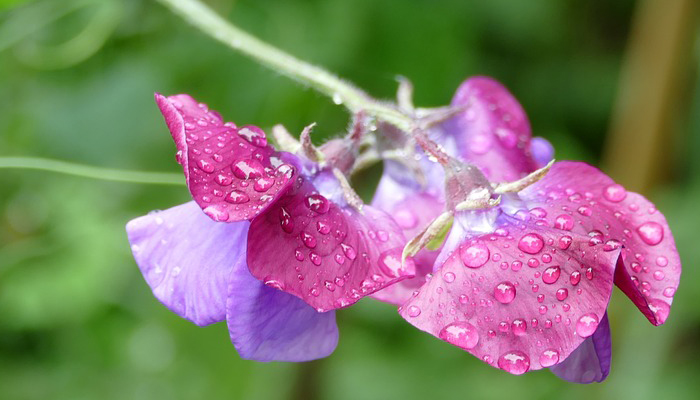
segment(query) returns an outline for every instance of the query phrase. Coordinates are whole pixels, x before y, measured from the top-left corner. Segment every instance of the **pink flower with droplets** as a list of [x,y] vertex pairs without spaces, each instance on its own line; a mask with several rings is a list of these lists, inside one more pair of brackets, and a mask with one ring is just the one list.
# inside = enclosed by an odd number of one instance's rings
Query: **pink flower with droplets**
[[[460,171],[447,164],[447,194],[443,184],[442,168],[435,163],[421,162],[422,175],[437,178],[422,183],[400,164],[389,161],[372,204],[394,215],[409,237],[424,235],[439,241],[446,235],[438,251],[421,250],[416,256],[417,276],[378,292],[373,297],[400,305],[400,314],[413,325],[476,356],[488,364],[516,375],[546,367],[565,380],[586,383],[603,380],[609,373],[611,354],[607,308],[614,283],[631,299],[654,326],[666,322],[682,269],[671,231],[663,215],[643,196],[628,191],[597,169],[580,162],[559,162],[536,173],[553,157],[552,147],[542,139],[532,139],[525,111],[503,86],[489,78],[478,77],[467,80],[458,90],[452,104],[467,108],[429,134],[449,154],[478,168],[479,172]],[[486,207],[449,207],[460,202],[474,203],[470,195],[485,195]],[[463,186],[473,185],[473,191],[451,190],[450,178],[461,174],[467,178],[458,181]],[[524,178],[518,185],[506,183]],[[489,184],[478,183],[485,178]]]
[[344,180],[345,152],[332,147],[329,158],[339,163],[312,161],[301,155],[278,151],[269,145],[265,133],[256,126],[236,126],[187,95],[165,97],[156,93],[156,100],[177,147],[176,159],[182,166],[193,201],[131,220],[126,227],[133,255],[154,295],[173,312],[201,326],[226,320],[232,341],[241,357],[255,360],[303,361],[328,356],[336,347],[338,334],[333,310],[351,305],[361,298],[414,274],[413,267],[400,259],[405,240],[403,232],[386,213],[358,202]]

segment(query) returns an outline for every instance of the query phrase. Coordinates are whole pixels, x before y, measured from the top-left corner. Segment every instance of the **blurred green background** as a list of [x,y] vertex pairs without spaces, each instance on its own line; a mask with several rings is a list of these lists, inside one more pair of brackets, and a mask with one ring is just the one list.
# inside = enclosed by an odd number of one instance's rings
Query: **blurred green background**
[[[699,278],[700,248],[698,244],[700,184],[700,85],[695,78],[700,58],[698,20],[695,14],[684,37],[675,41],[682,50],[671,75],[678,89],[666,99],[649,98],[664,108],[665,123],[656,129],[656,151],[664,156],[637,160],[660,174],[644,183],[643,190],[666,215],[674,232],[685,270],[670,318],[663,327],[652,327],[621,293],[615,293],[610,312],[613,335],[613,370],[606,383],[588,386],[565,383],[545,370],[514,378],[404,323],[393,307],[367,299],[338,314],[342,339],[335,353],[327,359],[305,364],[259,363],[238,359],[223,323],[201,329],[169,312],[153,298],[131,257],[124,230],[126,221],[154,209],[163,209],[189,200],[185,187],[109,183],[35,171],[0,170],[0,399],[422,399],[429,398],[606,399],[693,398],[700,390],[700,291],[694,290]],[[611,129],[635,17],[642,4],[659,0],[520,1],[412,0],[220,0],[207,2],[236,24],[301,58],[326,67],[381,98],[393,98],[398,73],[414,81],[418,106],[446,105],[460,81],[473,74],[496,76],[514,92],[529,114],[535,134],[554,142],[558,158],[584,160],[601,166],[624,184],[637,166],[617,163],[626,149],[606,147],[619,130]],[[0,156],[39,156],[114,168],[178,172],[172,142],[153,100],[153,92],[192,94],[235,122],[268,128],[279,122],[295,132],[316,121],[315,140],[343,132],[349,119],[344,110],[316,93],[258,65],[202,35],[154,1],[128,0],[0,1]],[[678,21],[650,25],[661,34]],[[365,183],[363,193],[370,196],[373,186]]]

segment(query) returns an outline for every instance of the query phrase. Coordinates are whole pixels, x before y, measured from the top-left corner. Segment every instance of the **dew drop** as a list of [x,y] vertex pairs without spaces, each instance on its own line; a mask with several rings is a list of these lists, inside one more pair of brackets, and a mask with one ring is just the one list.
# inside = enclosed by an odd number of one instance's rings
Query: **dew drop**
[[418,317],[421,313],[421,309],[418,307],[414,305],[412,305],[408,307],[407,312],[408,316],[413,318]]
[[249,201],[249,197],[246,193],[236,190],[232,190],[224,199],[225,201],[234,204],[243,204]]
[[439,338],[463,349],[472,349],[479,343],[479,335],[475,326],[468,322],[464,321],[456,321],[444,327],[439,333]]
[[503,304],[507,304],[511,303],[514,299],[516,295],[516,288],[512,283],[507,281],[503,281],[494,287],[494,291],[493,293],[496,300]]
[[664,236],[664,231],[662,226],[658,223],[651,221],[645,223],[641,225],[637,228],[637,232],[642,240],[648,245],[655,245],[659,244],[662,240]]
[[519,375],[523,374],[529,370],[530,366],[530,360],[527,354],[521,351],[517,350],[512,350],[501,355],[498,360],[498,367],[510,373],[515,375]]
[[487,246],[482,242],[478,241],[472,243],[468,246],[463,246],[459,248],[459,253],[461,260],[465,266],[472,268],[478,268],[484,265],[488,261],[490,256],[490,252]]
[[232,167],[232,171],[237,178],[242,179],[257,179],[263,176],[264,170],[263,166],[256,160],[249,160],[241,160],[235,163]]
[[554,222],[554,227],[558,229],[565,230],[569,231],[573,229],[574,225],[574,218],[567,214],[562,214],[558,216],[557,216]]
[[604,189],[603,195],[606,200],[617,203],[625,199],[627,195],[627,193],[624,187],[618,184],[611,184]]
[[512,321],[511,328],[512,333],[517,336],[522,336],[526,334],[527,326],[527,322],[523,319],[516,319]]
[[544,246],[544,241],[542,237],[538,234],[534,233],[528,233],[521,238],[518,244],[518,248],[522,251],[528,254],[536,254],[540,252]]
[[596,330],[599,324],[599,320],[596,314],[592,313],[587,313],[580,317],[576,325],[576,333],[581,337],[585,338],[591,336]]
[[546,268],[542,275],[542,281],[547,284],[551,284],[555,283],[559,279],[561,271],[559,266],[554,266]]
[[328,212],[330,207],[330,202],[322,195],[315,193],[307,196],[305,200],[306,206],[311,210],[320,214],[324,214]]
[[568,289],[564,288],[561,288],[557,290],[555,295],[558,300],[561,301],[565,300],[568,296]]
[[559,352],[553,349],[549,349],[542,352],[539,358],[540,365],[545,368],[553,366],[559,362]]

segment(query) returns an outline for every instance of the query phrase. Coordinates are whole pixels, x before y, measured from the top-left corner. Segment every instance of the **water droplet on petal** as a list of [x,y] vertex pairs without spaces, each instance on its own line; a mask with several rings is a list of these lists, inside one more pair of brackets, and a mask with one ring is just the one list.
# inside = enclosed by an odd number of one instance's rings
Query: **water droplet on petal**
[[259,192],[264,192],[268,190],[273,186],[274,182],[274,178],[270,177],[267,177],[263,176],[256,181],[254,185],[254,190],[255,190]]
[[539,358],[539,363],[540,361],[541,366],[545,368],[553,366],[559,362],[559,352],[553,349],[550,349],[543,351]]
[[591,336],[596,330],[599,324],[599,320],[596,314],[592,313],[587,313],[580,317],[576,325],[576,333],[581,337],[585,338]]
[[459,254],[462,261],[465,266],[472,268],[478,268],[484,265],[488,261],[490,256],[490,252],[487,246],[482,242],[478,241],[474,242],[467,246],[463,246],[459,248]]
[[317,266],[318,266],[321,264],[321,260],[322,261],[320,256],[314,252],[312,252],[309,254],[309,258],[312,263]]
[[612,184],[605,188],[603,195],[606,200],[613,202],[619,202],[625,199],[627,195],[627,193],[624,187],[618,184]]
[[352,246],[342,243],[341,242],[341,247],[345,255],[348,259],[353,260],[355,259],[357,255],[355,250]]
[[574,223],[574,218],[567,214],[562,214],[558,216],[557,216],[554,222],[554,227],[558,229],[565,230],[569,231],[573,229]]
[[215,169],[214,165],[211,163],[203,159],[197,160],[197,164],[200,169],[206,173],[212,173]]
[[559,247],[561,250],[565,250],[569,248],[573,241],[573,238],[570,236],[563,236],[559,238],[558,243]]
[[443,275],[444,282],[450,283],[454,282],[455,278],[456,278],[454,273],[450,272],[448,272]]
[[511,325],[511,330],[515,336],[522,336],[526,334],[527,326],[527,322],[523,319],[514,319]]
[[521,238],[518,244],[518,248],[522,251],[529,254],[535,254],[539,253],[542,249],[544,245],[544,241],[542,237],[538,234],[534,233],[528,233]]
[[294,222],[291,216],[287,210],[283,207],[281,207],[279,212],[279,216],[280,224],[283,230],[287,233],[291,233],[294,229]]
[[463,349],[473,349],[478,343],[479,339],[479,335],[475,326],[468,322],[464,321],[456,321],[444,327],[439,333],[439,338]]
[[666,319],[667,319],[670,312],[670,307],[667,303],[662,300],[658,299],[652,299],[649,303],[649,308],[654,314],[656,318],[659,322],[661,324],[665,323]]
[[521,351],[517,350],[513,350],[505,353],[499,357],[498,362],[498,367],[510,373],[515,375],[519,375],[523,374],[529,370],[530,364],[530,360],[527,354]]
[[232,171],[237,178],[242,179],[257,179],[263,176],[264,170],[263,166],[261,165],[259,161],[246,159],[247,160],[241,160],[235,163],[232,167]]
[[559,266],[554,266],[546,268],[542,275],[542,279],[544,283],[548,284],[552,284],[554,283],[559,279],[561,271]]
[[512,302],[516,295],[516,290],[515,286],[511,283],[507,281],[504,281],[495,286],[494,291],[494,296],[496,300],[503,304],[507,304]]
[[409,317],[418,317],[421,313],[421,309],[418,307],[414,305],[408,306],[407,313]]
[[613,251],[618,249],[622,246],[620,242],[614,239],[609,239],[611,240],[607,240],[603,246],[603,250],[606,251]]
[[234,204],[243,204],[249,201],[249,197],[246,193],[236,190],[232,190],[224,199],[225,201]]
[[561,301],[565,300],[568,296],[568,289],[565,288],[561,288],[556,291],[556,298],[560,301]]
[[323,196],[319,194],[315,193],[314,194],[308,195],[305,200],[306,205],[309,209],[318,213],[323,214],[327,213],[330,207],[330,202]]
[[305,246],[312,249],[316,247],[317,243],[316,238],[312,235],[306,232],[302,232],[301,235],[302,242],[303,242]]
[[664,236],[664,230],[662,226],[658,223],[651,221],[645,223],[641,225],[637,228],[637,232],[642,240],[647,244],[652,246],[659,244],[662,240]]

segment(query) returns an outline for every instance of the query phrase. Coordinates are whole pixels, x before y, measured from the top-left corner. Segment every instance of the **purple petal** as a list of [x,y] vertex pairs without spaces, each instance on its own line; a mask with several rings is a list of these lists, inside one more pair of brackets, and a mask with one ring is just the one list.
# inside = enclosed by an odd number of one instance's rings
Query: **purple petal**
[[459,87],[452,101],[452,105],[468,105],[467,110],[445,123],[444,128],[448,136],[456,140],[457,150],[460,156],[477,166],[491,181],[498,182],[515,180],[535,170],[537,166],[530,153],[530,144],[531,134],[530,127],[526,114],[518,102],[506,88],[492,78],[477,76],[467,80]]
[[[311,183],[299,177],[294,187],[252,222],[248,238],[248,264],[252,274],[267,284],[275,286],[302,299],[317,310],[322,311],[345,307],[354,303],[362,297],[415,274],[413,263],[401,264],[401,254],[405,241],[401,230],[388,215],[369,206],[364,206],[361,213],[350,207],[337,204],[318,192]],[[328,195],[335,190],[323,191]]]
[[267,143],[265,134],[260,128],[253,126],[245,126],[238,128],[232,123],[224,123],[218,113],[211,111],[202,103],[198,103],[189,95],[179,95],[166,97],[156,93],[155,98],[177,146],[177,160],[183,167],[188,186],[193,198],[209,217],[216,221],[229,222],[250,219],[264,210],[289,186],[291,177],[294,171],[292,167],[281,162],[278,154]]
[[627,191],[597,169],[584,163],[574,162],[557,162],[542,180],[521,192],[520,196],[530,210],[518,213],[538,224],[589,236],[592,242],[601,243],[608,247],[621,249],[622,262],[615,274],[615,283],[631,299],[653,324],[659,325],[664,323],[669,314],[672,300],[679,283],[681,271],[680,260],[671,231],[663,215],[643,196]]
[[561,363],[549,368],[553,373],[559,377],[570,382],[583,383],[601,382],[606,379],[610,371],[611,359],[611,339],[609,321],[606,313],[600,323],[595,333],[584,341],[568,358]]
[[207,217],[193,201],[162,211],[157,211],[130,221],[126,228],[133,255],[146,281],[151,288],[156,298],[178,315],[202,326],[223,320],[226,315],[226,302],[229,278],[234,264],[245,257],[245,246],[249,223],[245,221],[229,224],[216,223]]
[[251,275],[244,260],[240,259],[233,268],[229,286],[229,295],[227,303],[227,322],[232,342],[242,358],[260,361],[306,361],[326,357],[334,351],[338,341],[338,333],[334,311],[319,313],[299,298],[273,288],[265,286]]
[[532,156],[536,163],[538,168],[541,168],[547,165],[554,157],[554,149],[549,141],[541,137],[535,137],[531,140],[530,147]]
[[451,254],[419,292],[401,308],[400,313],[411,324],[469,352],[488,363],[515,374],[552,366],[568,356],[588,337],[592,335],[605,312],[612,290],[612,277],[619,250],[604,251],[602,245],[590,246],[588,237],[522,223],[504,215],[498,222],[500,227],[493,233],[466,238],[455,248],[444,247],[443,252]]

